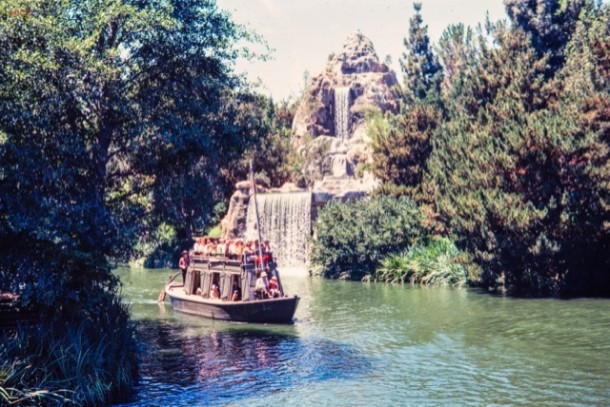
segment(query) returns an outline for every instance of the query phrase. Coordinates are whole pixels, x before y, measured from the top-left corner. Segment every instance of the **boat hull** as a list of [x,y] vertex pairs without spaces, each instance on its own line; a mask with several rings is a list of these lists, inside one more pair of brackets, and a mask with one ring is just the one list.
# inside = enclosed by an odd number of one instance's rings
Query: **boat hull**
[[260,300],[230,302],[232,301],[210,300],[197,295],[189,295],[184,293],[182,284],[171,284],[166,289],[167,295],[170,299],[172,307],[175,311],[217,320],[263,323],[291,323],[299,301],[299,296]]

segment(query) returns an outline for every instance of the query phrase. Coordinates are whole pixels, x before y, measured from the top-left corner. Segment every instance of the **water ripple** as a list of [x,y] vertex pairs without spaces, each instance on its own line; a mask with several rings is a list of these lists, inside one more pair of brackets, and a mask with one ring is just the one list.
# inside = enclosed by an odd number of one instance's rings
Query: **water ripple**
[[244,328],[234,331],[212,331],[204,335],[189,334],[187,327],[155,321],[139,322],[138,331],[144,340],[144,355],[141,365],[142,378],[136,389],[136,399],[123,406],[156,406],[196,404],[209,405],[218,405],[261,394],[269,394],[282,391],[293,386],[322,381],[348,378],[365,374],[370,368],[370,363],[352,347],[330,341],[313,339]]

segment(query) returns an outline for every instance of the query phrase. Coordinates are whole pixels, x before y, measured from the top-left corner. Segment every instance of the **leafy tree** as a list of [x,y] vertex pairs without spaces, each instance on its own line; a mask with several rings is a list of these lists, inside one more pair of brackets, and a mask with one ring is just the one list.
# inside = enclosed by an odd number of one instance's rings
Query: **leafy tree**
[[273,100],[263,96],[257,96],[259,106],[259,115],[266,131],[264,135],[256,140],[247,150],[241,160],[226,168],[226,174],[227,190],[232,193],[236,182],[249,178],[249,162],[252,157],[254,161],[254,168],[257,173],[257,179],[263,180],[269,187],[279,187],[295,177],[295,173],[289,164],[296,152],[291,144],[292,128],[291,130],[296,105],[285,100],[275,104]]
[[195,219],[201,217],[219,195],[221,171],[266,133],[251,95],[230,69],[239,51],[233,46],[238,40],[252,37],[217,9],[214,1],[176,0],[172,1],[44,2],[29,0],[8,0],[0,4],[0,195],[1,289],[23,293],[25,300],[49,306],[57,302],[82,304],[81,299],[99,290],[100,294],[117,286],[104,258],[117,252],[117,242],[126,241],[130,247],[132,238],[165,222],[176,225],[179,233],[187,239]]
[[373,273],[380,260],[388,254],[401,252],[428,234],[422,224],[421,213],[413,202],[407,197],[394,198],[390,197],[379,197],[358,201],[344,202],[330,202],[321,211],[314,227],[314,238],[311,258],[313,267],[326,278],[340,278],[359,280]]
[[423,20],[421,14],[421,3],[417,2],[413,4],[415,13],[409,22],[409,36],[403,40],[405,50],[400,61],[400,65],[403,75],[403,83],[407,104],[426,101],[431,102],[437,101],[439,97],[440,87],[442,80],[442,68],[433,52],[427,30],[427,26],[423,24]]
[[586,4],[593,4],[585,0],[505,0],[506,10],[512,22],[531,36],[532,44],[539,57],[549,53],[547,74],[552,74],[563,65],[565,58],[565,48],[572,36],[581,11]]
[[452,232],[475,256],[484,269],[483,283],[490,287],[501,285],[512,293],[551,295],[592,293],[608,295],[608,234],[606,228],[609,214],[607,210],[608,182],[607,112],[608,94],[607,81],[601,76],[591,49],[594,37],[603,38],[607,33],[607,19],[600,11],[592,11],[591,15],[574,24],[578,27],[567,46],[566,68],[555,78],[547,78],[550,53],[540,56],[530,37],[521,30],[498,26],[495,37],[499,47],[482,51],[480,63],[472,70],[449,110],[450,116],[435,139],[429,165],[428,189],[435,191],[437,207]]

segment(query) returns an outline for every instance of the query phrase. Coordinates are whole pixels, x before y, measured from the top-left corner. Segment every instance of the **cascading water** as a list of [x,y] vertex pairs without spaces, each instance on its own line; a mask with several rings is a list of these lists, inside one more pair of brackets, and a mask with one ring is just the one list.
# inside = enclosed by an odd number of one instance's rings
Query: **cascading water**
[[335,136],[342,140],[347,140],[349,137],[349,127],[350,115],[349,111],[350,95],[350,87],[340,87],[335,89]]
[[[308,246],[307,239],[311,234],[311,209],[312,197],[310,192],[299,192],[297,193],[277,193],[257,195],[262,240],[269,240],[272,251],[280,266],[302,266],[307,262]],[[256,228],[256,217],[253,196],[248,205],[246,240],[258,240],[258,235]]]

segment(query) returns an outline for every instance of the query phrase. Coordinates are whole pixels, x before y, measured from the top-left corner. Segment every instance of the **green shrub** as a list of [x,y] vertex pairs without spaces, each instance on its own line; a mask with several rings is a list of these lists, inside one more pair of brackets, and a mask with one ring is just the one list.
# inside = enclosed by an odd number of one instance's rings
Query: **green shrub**
[[408,198],[378,197],[359,201],[329,202],[321,211],[314,227],[315,240],[312,245],[312,267],[315,273],[325,277],[358,280],[373,273],[378,264],[379,260],[392,253],[398,253],[426,236],[426,232],[422,225],[423,217],[416,205]]
[[375,280],[394,283],[414,283],[426,285],[457,286],[464,284],[468,275],[468,271],[476,269],[467,254],[460,251],[451,239],[444,237],[436,239],[425,245],[419,244],[413,246],[401,254],[391,254],[381,261],[381,265],[376,271]]
[[38,325],[25,326],[12,333],[5,333],[0,342],[0,405],[43,405],[48,406],[79,405],[104,405],[117,400],[120,395],[128,393],[136,376],[137,358],[136,343],[133,326],[130,322],[127,308],[118,297],[108,297],[99,304],[100,312],[90,313],[79,321],[68,321],[56,320]]

